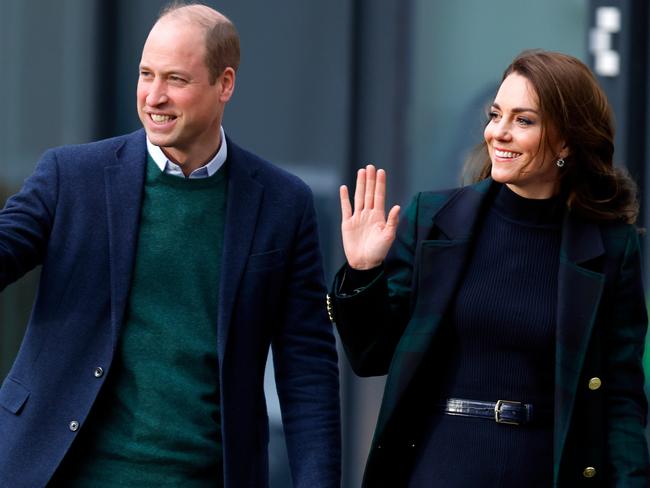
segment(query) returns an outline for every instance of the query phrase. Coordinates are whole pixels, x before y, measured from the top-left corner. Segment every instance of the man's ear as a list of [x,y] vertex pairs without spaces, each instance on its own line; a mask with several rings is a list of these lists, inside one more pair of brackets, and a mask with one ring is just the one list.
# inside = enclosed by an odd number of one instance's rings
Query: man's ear
[[229,101],[234,92],[235,84],[236,74],[233,68],[227,66],[217,80],[216,83],[219,84],[221,90],[220,99],[221,103],[225,103]]

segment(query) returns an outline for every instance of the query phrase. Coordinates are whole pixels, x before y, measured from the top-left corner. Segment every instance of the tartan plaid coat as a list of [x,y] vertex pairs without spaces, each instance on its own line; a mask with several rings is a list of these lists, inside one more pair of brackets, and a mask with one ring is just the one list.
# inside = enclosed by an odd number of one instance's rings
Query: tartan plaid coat
[[[554,487],[596,486],[650,487],[650,464],[644,432],[647,412],[642,361],[647,319],[641,276],[638,236],[633,225],[586,222],[568,211],[563,220],[560,263],[558,273],[558,300],[556,330],[554,436]],[[388,375],[381,408],[364,475],[364,487],[404,486],[418,433],[422,427],[418,397],[418,372],[459,283],[482,213],[490,206],[492,191],[499,186],[488,179],[474,185],[450,191],[421,193],[416,196],[401,220],[397,238],[384,265],[384,272],[368,285],[349,294],[338,293],[344,274],[343,268],[336,276],[331,297],[331,318],[335,321],[351,365],[358,376]]]

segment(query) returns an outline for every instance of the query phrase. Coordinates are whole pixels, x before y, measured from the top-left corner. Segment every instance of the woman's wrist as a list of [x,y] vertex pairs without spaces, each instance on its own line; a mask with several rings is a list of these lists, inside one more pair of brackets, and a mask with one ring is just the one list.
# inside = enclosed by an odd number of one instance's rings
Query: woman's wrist
[[365,271],[374,269],[380,266],[384,262],[380,260],[381,261],[361,262],[352,262],[348,261],[347,263],[349,268],[358,271]]

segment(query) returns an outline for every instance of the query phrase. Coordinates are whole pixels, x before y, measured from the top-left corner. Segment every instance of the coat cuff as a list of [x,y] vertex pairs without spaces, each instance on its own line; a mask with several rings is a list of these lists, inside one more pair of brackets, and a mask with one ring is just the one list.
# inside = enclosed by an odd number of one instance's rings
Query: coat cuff
[[332,323],[336,323],[336,317],[337,301],[354,297],[362,293],[378,281],[384,274],[384,269],[383,264],[374,268],[367,270],[356,270],[350,267],[345,263],[336,274],[330,291],[327,295],[327,310],[329,318]]

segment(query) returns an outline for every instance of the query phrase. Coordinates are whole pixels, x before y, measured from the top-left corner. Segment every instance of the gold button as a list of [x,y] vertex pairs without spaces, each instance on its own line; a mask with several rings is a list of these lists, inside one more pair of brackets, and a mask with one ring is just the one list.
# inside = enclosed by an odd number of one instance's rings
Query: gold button
[[335,323],[334,313],[331,296],[328,293],[326,296],[326,306],[328,315],[330,322]]
[[596,390],[600,388],[602,384],[602,383],[601,379],[597,377],[594,377],[589,380],[588,386],[590,390]]
[[593,467],[586,467],[583,472],[583,476],[586,478],[591,478],[595,476],[596,474],[596,469]]

